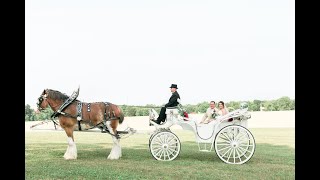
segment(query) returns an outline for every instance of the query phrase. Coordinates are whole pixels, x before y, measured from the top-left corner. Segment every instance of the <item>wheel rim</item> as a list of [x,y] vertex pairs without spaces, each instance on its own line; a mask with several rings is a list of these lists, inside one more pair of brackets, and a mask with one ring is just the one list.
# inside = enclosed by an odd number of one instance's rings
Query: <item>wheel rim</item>
[[150,150],[153,157],[158,160],[165,161],[170,161],[174,159],[179,155],[180,151],[180,141],[176,135],[174,133],[170,132],[160,132],[153,136],[149,145],[150,146]]
[[243,127],[238,125],[231,125],[225,127],[219,131],[215,138],[215,150],[219,158],[226,163],[231,164],[242,164],[246,162],[253,156],[255,149],[255,141],[253,136],[250,131]]

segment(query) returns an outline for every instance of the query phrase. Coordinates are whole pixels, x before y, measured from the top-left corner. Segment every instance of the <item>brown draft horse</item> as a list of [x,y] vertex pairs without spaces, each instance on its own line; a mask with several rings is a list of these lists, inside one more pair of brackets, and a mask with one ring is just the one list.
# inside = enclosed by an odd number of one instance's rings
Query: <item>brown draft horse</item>
[[[118,125],[122,123],[124,119],[124,115],[120,107],[114,104],[105,102],[98,102],[88,103],[82,102],[76,99],[73,101],[60,112],[58,110],[69,97],[59,91],[48,89],[43,90],[43,91],[38,99],[38,110],[40,111],[50,106],[56,116],[58,117],[60,125],[63,128],[67,135],[68,147],[64,155],[64,159],[77,159],[77,150],[73,135],[73,131],[79,129],[80,131],[82,126],[78,122],[79,119],[82,124],[90,125],[92,127],[97,127],[103,130],[109,131],[112,136],[113,144],[112,150],[108,156],[108,159],[119,159],[122,155],[120,141],[117,135],[117,129]],[[80,113],[81,121],[78,117]],[[79,107],[80,102],[83,105]]]

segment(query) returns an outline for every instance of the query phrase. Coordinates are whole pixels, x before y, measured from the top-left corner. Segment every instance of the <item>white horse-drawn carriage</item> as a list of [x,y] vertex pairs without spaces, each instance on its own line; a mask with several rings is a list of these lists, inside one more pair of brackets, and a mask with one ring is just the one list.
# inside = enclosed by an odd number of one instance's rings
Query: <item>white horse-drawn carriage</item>
[[198,143],[199,151],[211,152],[214,146],[215,151],[220,159],[224,162],[230,164],[242,164],[248,161],[253,155],[255,151],[255,141],[253,135],[247,128],[247,120],[252,117],[248,111],[248,106],[246,103],[242,103],[240,109],[235,110],[225,115],[216,117],[216,119],[207,124],[197,124],[198,121],[184,116],[185,112],[180,104],[176,107],[166,108],[166,113],[167,117],[165,122],[160,125],[150,121],[157,118],[158,114],[154,109],[150,109],[149,117],[150,123],[154,125],[156,129],[151,136],[149,142],[149,147],[152,155],[155,159],[163,161],[170,161],[175,159],[179,155],[181,148],[181,144],[179,139],[170,129],[171,126],[176,125],[180,125],[185,130],[189,130],[194,132],[196,141]]

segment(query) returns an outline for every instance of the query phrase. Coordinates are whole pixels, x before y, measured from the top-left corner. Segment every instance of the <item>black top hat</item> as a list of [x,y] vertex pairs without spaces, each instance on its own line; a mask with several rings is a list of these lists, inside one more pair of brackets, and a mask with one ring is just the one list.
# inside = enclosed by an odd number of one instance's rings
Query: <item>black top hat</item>
[[174,88],[178,89],[177,86],[177,84],[171,84],[171,87],[169,88]]

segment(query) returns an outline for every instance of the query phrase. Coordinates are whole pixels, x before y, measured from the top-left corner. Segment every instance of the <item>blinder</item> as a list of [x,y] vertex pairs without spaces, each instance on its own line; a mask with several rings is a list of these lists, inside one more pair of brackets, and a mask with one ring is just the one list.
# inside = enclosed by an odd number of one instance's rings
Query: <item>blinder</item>
[[38,99],[37,106],[39,111],[46,109],[44,108],[43,108],[40,106],[43,101],[45,99],[42,94]]

